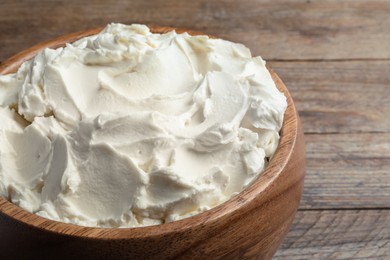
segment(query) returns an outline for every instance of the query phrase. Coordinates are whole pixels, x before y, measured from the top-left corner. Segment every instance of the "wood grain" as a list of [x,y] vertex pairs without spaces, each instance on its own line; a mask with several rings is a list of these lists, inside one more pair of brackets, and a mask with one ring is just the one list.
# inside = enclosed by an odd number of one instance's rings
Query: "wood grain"
[[390,59],[390,43],[390,1],[382,0],[367,1],[363,0],[326,0],[288,0],[278,1],[256,0],[237,1],[233,0],[213,1],[206,0],[194,1],[159,0],[155,1],[133,0],[98,0],[92,1],[64,0],[45,1],[13,0],[1,0],[0,5],[0,61],[37,43],[65,34],[101,26],[111,22],[159,24],[202,31],[227,39],[244,43],[257,55],[261,55],[267,59],[287,60],[359,59]]
[[305,187],[300,209],[328,209],[332,208],[336,209],[357,208],[390,208],[390,133],[376,134],[364,133],[366,134],[306,134],[305,138],[306,142],[306,152],[307,163],[305,183]]
[[289,86],[301,117],[306,135],[307,151],[307,173],[301,209],[314,208],[318,209],[341,208],[390,208],[390,116],[390,73],[390,61],[344,61],[342,62],[269,62]]
[[287,85],[291,92],[303,123],[305,133],[353,133],[366,132],[373,133],[390,132],[390,61],[344,61],[342,62],[270,62],[271,65],[282,78]]
[[390,210],[327,210],[323,211],[299,211],[295,220],[292,228],[284,242],[273,259],[299,260],[304,259],[368,259],[385,260],[389,259],[390,253]]

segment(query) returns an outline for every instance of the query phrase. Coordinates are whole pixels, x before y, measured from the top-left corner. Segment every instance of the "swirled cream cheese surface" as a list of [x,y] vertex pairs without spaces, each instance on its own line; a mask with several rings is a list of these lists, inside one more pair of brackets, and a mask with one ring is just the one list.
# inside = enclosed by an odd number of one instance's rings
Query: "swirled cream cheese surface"
[[153,225],[185,218],[216,206],[242,190],[263,171],[278,146],[279,134],[287,105],[285,96],[278,91],[261,57],[253,58],[249,50],[242,45],[219,39],[175,33],[154,34],[144,25],[109,24],[101,33],[81,39],[62,48],[43,50],[31,60],[23,63],[16,73],[0,76],[0,195],[27,210],[49,219],[86,226],[103,227],[131,227]]

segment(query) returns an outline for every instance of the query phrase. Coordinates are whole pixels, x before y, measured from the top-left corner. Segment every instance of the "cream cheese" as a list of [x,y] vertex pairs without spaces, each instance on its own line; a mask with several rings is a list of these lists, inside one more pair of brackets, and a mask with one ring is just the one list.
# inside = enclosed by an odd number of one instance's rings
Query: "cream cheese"
[[143,25],[110,24],[99,34],[81,39],[62,48],[43,50],[33,59],[24,63],[16,73],[0,76],[0,195],[27,210],[49,219],[86,226],[103,227],[131,227],[153,225],[185,218],[216,206],[242,190],[262,172],[277,148],[285,110],[287,106],[285,95],[278,91],[261,57],[252,57],[250,51],[242,45],[219,39],[175,33],[155,34]]

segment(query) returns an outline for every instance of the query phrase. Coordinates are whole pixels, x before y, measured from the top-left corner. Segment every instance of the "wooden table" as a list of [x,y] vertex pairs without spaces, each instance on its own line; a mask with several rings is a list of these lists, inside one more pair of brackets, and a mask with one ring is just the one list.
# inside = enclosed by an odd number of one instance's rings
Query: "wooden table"
[[193,29],[246,44],[254,53],[267,59],[289,88],[295,101],[304,126],[307,146],[307,173],[304,192],[300,208],[291,230],[275,256],[276,259],[390,259],[390,1],[339,0],[313,1],[309,0],[269,1],[264,0],[228,1],[185,1],[163,0],[156,1],[96,0],[85,4],[78,0],[36,1],[0,0],[0,61],[38,42],[68,33],[104,25],[110,22],[158,24]]

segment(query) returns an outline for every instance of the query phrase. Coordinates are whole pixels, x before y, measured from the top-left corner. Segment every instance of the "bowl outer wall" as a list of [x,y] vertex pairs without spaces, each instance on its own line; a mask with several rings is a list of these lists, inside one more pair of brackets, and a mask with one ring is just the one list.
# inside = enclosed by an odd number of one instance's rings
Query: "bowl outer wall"
[[[158,258],[189,258],[220,257],[243,258],[259,257],[263,259],[271,258],[289,229],[299,204],[303,186],[305,159],[303,132],[299,118],[292,99],[286,87],[277,75],[267,66],[278,88],[286,95],[288,104],[282,129],[279,147],[266,170],[247,188],[226,202],[206,212],[181,220],[157,226],[134,228],[93,228],[67,224],[45,219],[22,209],[3,198],[0,198],[0,256],[14,256],[33,252],[38,256],[56,256],[61,252],[70,257],[90,256]],[[34,57],[37,52],[47,47],[56,48],[85,36],[98,33],[102,28],[66,35],[34,46],[10,58],[0,65],[0,74],[14,73],[21,63]],[[170,31],[175,28],[168,27],[150,26],[153,32],[162,33]],[[200,33],[176,28],[177,33],[187,32],[193,35],[204,35]]]

